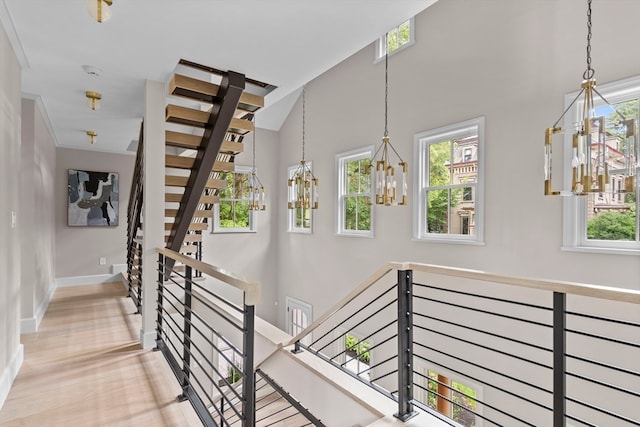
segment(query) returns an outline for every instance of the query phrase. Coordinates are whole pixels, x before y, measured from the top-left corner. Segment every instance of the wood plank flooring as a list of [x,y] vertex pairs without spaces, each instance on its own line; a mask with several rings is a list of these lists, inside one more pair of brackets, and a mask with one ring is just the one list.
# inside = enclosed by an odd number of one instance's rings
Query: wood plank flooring
[[134,304],[126,296],[122,283],[104,284],[59,288],[54,295],[37,333],[22,335],[26,358],[0,413],[0,427],[27,426],[31,427],[150,426],[202,426],[188,401],[180,403],[175,399],[181,389],[161,353],[142,349],[139,344],[140,316],[134,313]]

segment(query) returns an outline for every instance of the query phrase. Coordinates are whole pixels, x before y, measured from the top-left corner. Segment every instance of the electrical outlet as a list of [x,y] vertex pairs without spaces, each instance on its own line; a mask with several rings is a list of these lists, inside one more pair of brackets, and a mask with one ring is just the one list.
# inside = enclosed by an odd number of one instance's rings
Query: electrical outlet
[[14,229],[16,228],[17,220],[17,215],[16,211],[11,211],[11,228]]
[[100,260],[100,265],[106,265],[106,259],[105,257],[101,257]]

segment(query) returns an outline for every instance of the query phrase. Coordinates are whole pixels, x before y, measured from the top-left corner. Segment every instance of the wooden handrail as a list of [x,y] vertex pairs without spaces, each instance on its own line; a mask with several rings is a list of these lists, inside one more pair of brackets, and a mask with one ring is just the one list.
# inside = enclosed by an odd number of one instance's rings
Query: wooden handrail
[[220,268],[181,254],[172,250],[164,248],[156,248],[157,252],[175,261],[180,262],[192,268],[221,281],[231,286],[244,292],[245,304],[255,306],[261,302],[262,292],[262,287],[260,283],[239,275],[237,275],[227,270]]
[[326,320],[348,304],[381,279],[393,269],[390,263],[389,263],[380,268],[365,280],[351,292],[328,310],[325,313],[297,335],[292,338],[288,343],[284,345],[285,347],[293,344],[312,332]]
[[621,288],[572,282],[558,281],[495,274],[482,271],[426,264],[407,262],[392,262],[388,264],[394,269],[418,271],[435,274],[516,286],[580,296],[590,297],[634,304],[640,304],[640,290],[633,290]]
[[505,285],[524,287],[546,291],[603,299],[640,305],[640,290],[635,290],[597,285],[529,278],[495,274],[477,270],[408,262],[389,262],[380,268],[364,281],[350,293],[329,309],[319,318],[283,346],[290,346],[301,340],[312,332],[328,319],[348,304],[387,274],[393,270],[410,270],[446,276],[470,279]]

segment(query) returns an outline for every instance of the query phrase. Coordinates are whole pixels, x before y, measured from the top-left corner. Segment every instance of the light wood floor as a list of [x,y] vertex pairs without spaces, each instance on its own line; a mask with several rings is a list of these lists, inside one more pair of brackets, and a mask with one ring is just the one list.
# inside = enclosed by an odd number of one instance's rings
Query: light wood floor
[[180,392],[180,387],[160,352],[142,350],[139,344],[140,316],[134,313],[134,304],[125,295],[123,285],[118,283],[59,288],[54,295],[37,333],[22,335],[26,358],[0,414],[0,427],[27,426],[31,427],[150,426],[202,426],[188,402],[177,403],[176,397]]

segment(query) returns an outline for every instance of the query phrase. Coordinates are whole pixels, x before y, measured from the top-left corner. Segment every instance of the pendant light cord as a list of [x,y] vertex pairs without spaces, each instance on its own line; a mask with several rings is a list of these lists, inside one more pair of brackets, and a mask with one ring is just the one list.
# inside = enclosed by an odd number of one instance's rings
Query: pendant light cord
[[256,169],[256,165],[255,161],[256,157],[256,146],[255,142],[256,126],[256,116],[254,113],[253,120],[254,128],[252,137],[253,141],[253,145],[252,149],[253,153],[252,152],[253,157],[252,166],[252,171],[255,175]]
[[385,108],[385,122],[384,137],[388,137],[388,42],[387,44],[387,50],[385,54],[385,104],[384,102]]
[[587,57],[587,67],[583,75],[583,79],[586,80],[592,79],[594,77],[595,71],[591,66],[591,49],[592,27],[592,22],[591,18],[592,14],[592,0],[587,1],[588,6],[587,13],[587,45],[586,49]]
[[305,159],[305,99],[306,85],[303,85],[302,102],[302,161],[306,160]]

